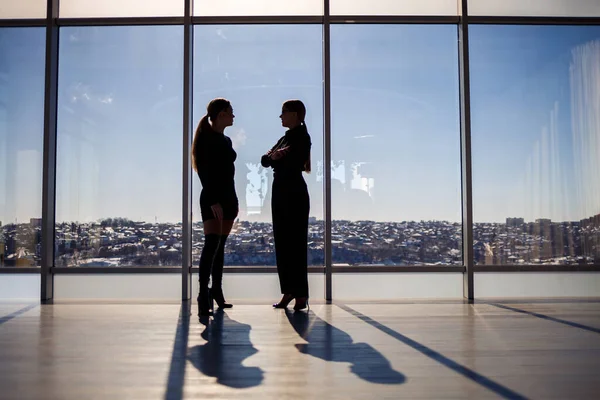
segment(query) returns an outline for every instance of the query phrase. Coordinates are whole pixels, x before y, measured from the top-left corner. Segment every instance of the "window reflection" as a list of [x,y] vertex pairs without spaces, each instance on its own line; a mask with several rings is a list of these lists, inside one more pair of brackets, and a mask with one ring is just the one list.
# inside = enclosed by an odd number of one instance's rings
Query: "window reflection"
[[[230,137],[237,153],[235,182],[240,209],[237,221],[227,243],[225,257],[225,265],[242,266],[275,266],[275,256],[272,230],[271,201],[272,170],[261,167],[260,158],[286,132],[279,119],[282,103],[288,99],[299,98],[306,104],[308,129],[312,140],[312,165],[322,165],[323,145],[322,26],[318,25],[223,25],[223,26],[195,26],[194,93],[194,120],[196,124],[205,113],[208,102],[215,97],[224,97],[231,101],[236,116],[234,125],[226,129],[225,134]],[[309,265],[324,265],[323,189],[322,176],[316,169],[312,173],[303,175],[308,186],[311,203],[309,227]],[[199,207],[200,185],[198,177],[193,175],[193,211],[194,217],[193,264],[198,264],[203,243],[202,226]]]
[[0,267],[24,267],[39,266],[41,257],[41,223],[42,189],[44,73],[45,32],[43,28],[0,28]]
[[474,26],[471,32],[471,79],[472,101],[473,167],[475,261],[480,264],[494,265],[513,264],[594,264],[600,257],[600,184],[597,175],[600,165],[598,110],[600,106],[600,29],[596,27],[530,26]]
[[332,110],[332,246],[333,262],[338,265],[413,265],[434,264],[453,265],[462,263],[460,211],[460,146],[456,30],[453,26],[363,25],[334,25],[331,30]]
[[55,266],[66,267],[181,266],[182,259],[181,194],[181,157],[183,28],[179,26],[132,26],[128,27],[78,27],[60,28],[57,144],[57,187],[56,191]]

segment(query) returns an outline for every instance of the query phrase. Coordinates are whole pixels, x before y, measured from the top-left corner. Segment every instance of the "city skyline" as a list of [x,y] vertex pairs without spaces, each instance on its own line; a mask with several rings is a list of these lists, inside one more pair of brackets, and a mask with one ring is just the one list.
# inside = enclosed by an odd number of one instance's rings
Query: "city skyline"
[[[55,265],[61,267],[103,267],[180,266],[183,261],[183,233],[181,224],[138,222],[118,218],[104,220],[98,223],[56,223],[54,246]],[[332,221],[331,250],[333,265],[462,265],[462,224],[439,221],[413,222]],[[507,219],[506,224],[486,223],[475,223],[473,227],[473,259],[477,265],[593,265],[600,256],[600,214],[586,221],[571,223],[553,223],[547,219],[528,224],[521,218]],[[272,266],[276,263],[271,223],[240,221],[233,226],[225,258],[226,265],[239,266]],[[41,257],[41,219],[33,219],[29,223],[0,226],[0,266],[23,267],[39,265]],[[324,223],[314,220],[309,223],[308,238],[308,265],[322,266],[325,262]],[[201,223],[193,223],[191,250],[193,265],[198,263],[203,244]]]
[[[364,26],[332,26],[332,219],[337,220],[411,221],[431,220],[460,221],[460,132],[458,122],[458,70],[455,26]],[[594,112],[599,106],[597,92],[584,89],[599,81],[600,29],[596,27],[549,27],[473,26],[471,32],[471,73],[474,222],[502,222],[508,217],[576,221],[598,214],[600,192],[594,175],[600,156],[595,146],[600,132]],[[175,222],[181,220],[182,27],[98,27],[94,28],[61,28],[57,177],[57,221],[96,221],[102,218],[119,217],[148,221]],[[260,155],[284,132],[277,119],[282,100],[299,96],[308,104],[308,126],[313,138],[313,173],[306,176],[312,196],[312,216],[322,220],[322,33],[319,25],[293,26],[209,26],[195,27],[194,120],[199,120],[208,99],[222,95],[232,100],[237,122],[227,131],[238,151],[237,176],[238,193],[245,203],[241,218],[269,222],[269,173],[257,166]],[[9,55],[0,62],[0,79],[5,107],[0,112],[0,188],[0,219],[6,223],[41,216],[41,165],[44,37],[42,28],[3,28],[0,32],[1,53]],[[199,181],[193,176],[193,213],[198,216]]]

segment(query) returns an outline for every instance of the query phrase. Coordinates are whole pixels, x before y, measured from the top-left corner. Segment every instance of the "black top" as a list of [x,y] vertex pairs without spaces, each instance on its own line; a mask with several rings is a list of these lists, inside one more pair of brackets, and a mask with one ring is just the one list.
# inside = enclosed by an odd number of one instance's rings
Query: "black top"
[[289,151],[281,158],[277,160],[273,160],[266,154],[262,156],[261,163],[263,167],[272,167],[274,171],[274,175],[297,175],[304,171],[306,161],[309,159],[311,144],[310,136],[305,125],[303,124],[287,131],[284,136],[280,138],[275,146],[270,150],[272,151],[289,146]]
[[237,158],[237,154],[233,148],[231,139],[224,134],[215,132],[211,130],[199,133],[197,145],[194,149],[194,157],[198,174],[203,188],[202,195],[211,205],[225,202],[236,196],[234,179],[235,171],[235,167],[234,162]]

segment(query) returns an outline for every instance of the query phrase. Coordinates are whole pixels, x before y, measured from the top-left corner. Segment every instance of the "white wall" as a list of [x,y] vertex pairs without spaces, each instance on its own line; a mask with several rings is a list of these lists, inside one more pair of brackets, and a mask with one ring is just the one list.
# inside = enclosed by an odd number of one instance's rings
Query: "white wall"
[[497,297],[505,298],[514,297],[535,297],[539,298],[554,297],[600,297],[600,273],[590,272],[509,272],[496,273],[488,272],[475,273],[474,285],[476,298]]
[[41,274],[4,274],[0,273],[0,300],[15,299],[32,300],[39,301],[40,297],[41,283]]

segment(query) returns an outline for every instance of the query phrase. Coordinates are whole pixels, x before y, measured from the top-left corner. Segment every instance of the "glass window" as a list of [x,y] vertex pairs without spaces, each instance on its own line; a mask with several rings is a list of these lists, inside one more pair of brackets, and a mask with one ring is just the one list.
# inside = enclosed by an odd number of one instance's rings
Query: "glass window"
[[471,72],[474,227],[475,259],[478,264],[592,264],[600,261],[600,181],[597,174],[600,169],[600,126],[598,117],[600,108],[600,26],[510,26],[476,25],[471,28],[470,50]]
[[333,258],[334,264],[383,264],[388,265],[433,264],[461,264],[460,148],[457,35],[456,25],[336,25],[331,27],[332,192]]
[[0,19],[11,19],[42,18],[46,18],[47,0],[0,0]]
[[461,1],[453,0],[421,0],[417,1],[397,0],[357,0],[353,1],[343,0],[330,0],[330,14],[333,15],[451,15],[453,16],[458,15],[458,5]]
[[59,12],[61,18],[96,17],[150,17],[173,16],[184,16],[184,0],[113,0],[60,0],[60,7]]
[[526,1],[520,0],[469,0],[468,5],[468,11],[470,15],[507,16],[549,16],[572,17],[589,17],[600,16],[600,2],[597,0],[530,0]]
[[44,110],[45,28],[0,28],[0,267],[28,267],[40,265],[41,243],[42,180]]
[[[261,156],[268,151],[285,132],[279,117],[283,101],[294,98],[301,99],[307,107],[306,121],[312,141],[312,174],[303,174],[308,186],[311,202],[309,233],[309,265],[324,265],[323,245],[322,166],[323,142],[322,25],[234,25],[230,26],[195,26],[194,96],[194,121],[198,122],[205,113],[208,102],[215,97],[224,97],[231,101],[235,116],[235,123],[224,132],[231,138],[237,154],[235,182],[240,205],[239,221],[235,226],[226,248],[225,265],[275,265],[275,259],[271,223],[271,195],[272,173],[270,168],[264,169],[260,163]],[[194,264],[198,263],[203,239],[199,206],[200,184],[198,177],[194,173],[194,233],[193,254]]]
[[323,0],[284,1],[278,0],[255,0],[251,1],[245,0],[226,0],[214,1],[194,0],[194,15],[199,16],[291,16],[306,15],[323,15]]
[[181,26],[137,26],[133,27],[77,27],[61,28],[60,41],[58,113],[56,223],[56,266],[181,266],[181,230],[182,100],[183,76],[182,72],[183,30]]

